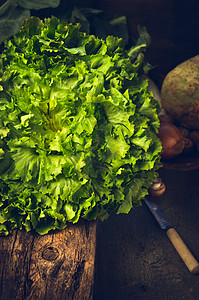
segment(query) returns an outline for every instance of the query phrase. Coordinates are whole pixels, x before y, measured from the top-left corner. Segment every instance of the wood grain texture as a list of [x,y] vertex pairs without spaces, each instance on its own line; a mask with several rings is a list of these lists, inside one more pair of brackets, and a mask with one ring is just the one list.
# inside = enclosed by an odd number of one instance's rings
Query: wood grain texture
[[82,221],[74,225],[69,225],[66,229],[41,236],[37,234],[27,233],[23,231],[15,230],[10,236],[4,237],[0,237],[0,300],[26,299],[37,300],[59,300],[63,299],[68,300],[72,299],[77,300],[88,300],[92,299],[94,276],[95,253],[96,243],[96,221],[89,222]]

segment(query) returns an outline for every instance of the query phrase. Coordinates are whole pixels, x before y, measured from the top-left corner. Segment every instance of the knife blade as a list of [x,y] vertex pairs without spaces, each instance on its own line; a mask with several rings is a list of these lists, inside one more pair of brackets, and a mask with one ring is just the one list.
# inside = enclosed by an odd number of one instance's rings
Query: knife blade
[[171,225],[163,213],[159,208],[157,204],[151,201],[144,198],[144,202],[145,202],[150,211],[153,215],[158,223],[161,229],[165,230],[167,234],[167,235],[171,242],[189,270],[192,274],[196,274],[199,273],[199,264],[198,262],[188,248],[173,226],[171,226]]
[[144,200],[149,209],[159,224],[162,229],[166,230],[170,228],[171,226],[169,222],[165,216],[162,212],[158,207],[158,205],[153,202],[148,200],[145,198]]

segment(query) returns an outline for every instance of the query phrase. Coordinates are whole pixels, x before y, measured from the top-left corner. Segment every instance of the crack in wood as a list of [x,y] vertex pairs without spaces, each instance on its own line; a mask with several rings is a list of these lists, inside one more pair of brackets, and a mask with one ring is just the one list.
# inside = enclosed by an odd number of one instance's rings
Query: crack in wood
[[[5,264],[4,262],[2,269],[1,275],[0,288],[0,297],[1,297],[3,289],[4,274],[4,270]],[[5,263],[5,260],[4,261]]]
[[12,257],[13,253],[16,241],[17,241],[17,231],[19,230],[16,230],[13,243],[11,251],[11,255]]

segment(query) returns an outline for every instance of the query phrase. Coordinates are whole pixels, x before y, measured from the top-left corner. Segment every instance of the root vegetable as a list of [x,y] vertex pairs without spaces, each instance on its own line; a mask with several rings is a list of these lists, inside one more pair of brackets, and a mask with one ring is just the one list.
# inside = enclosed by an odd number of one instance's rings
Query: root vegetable
[[167,74],[163,82],[161,90],[161,100],[162,106],[166,111],[167,113],[171,115],[174,121],[180,123],[180,125],[189,129],[199,129],[199,54],[182,63],[177,66]]
[[173,124],[171,123],[164,122],[160,124],[160,126],[158,136],[161,141],[162,145],[162,151],[161,155],[162,159],[171,159],[182,153],[184,149],[185,143],[184,138],[182,134],[178,128]]

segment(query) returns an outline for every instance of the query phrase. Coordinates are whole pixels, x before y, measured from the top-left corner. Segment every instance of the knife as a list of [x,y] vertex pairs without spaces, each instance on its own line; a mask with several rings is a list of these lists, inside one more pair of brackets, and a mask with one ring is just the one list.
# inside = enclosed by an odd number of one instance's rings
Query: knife
[[157,204],[144,198],[144,201],[151,212],[159,224],[161,228],[162,229],[166,231],[168,237],[187,267],[192,274],[196,274],[199,273],[199,264],[186,245],[175,229],[170,224],[160,209],[159,209]]

